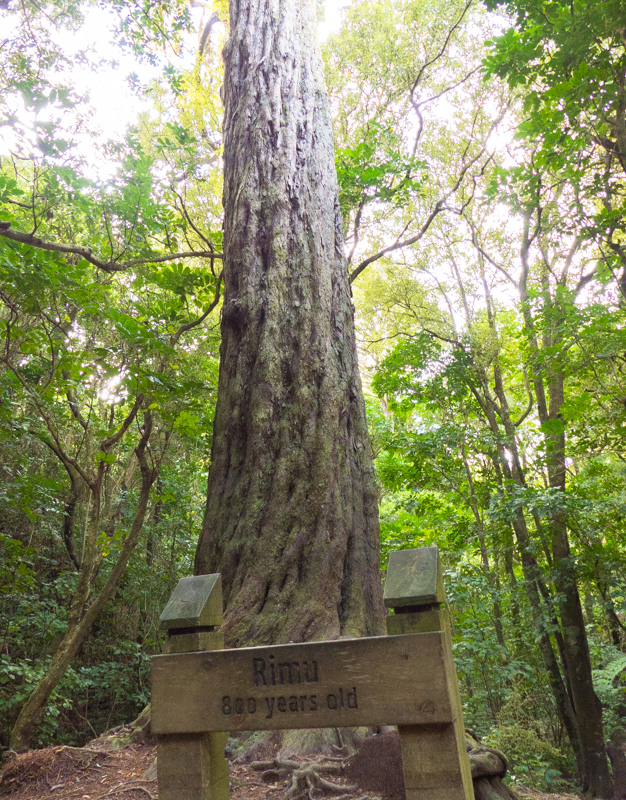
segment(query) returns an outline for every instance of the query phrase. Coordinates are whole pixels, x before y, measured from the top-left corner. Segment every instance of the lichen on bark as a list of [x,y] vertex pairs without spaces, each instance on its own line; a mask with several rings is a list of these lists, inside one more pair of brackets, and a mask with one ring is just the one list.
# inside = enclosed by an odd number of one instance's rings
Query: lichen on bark
[[353,315],[338,202],[331,119],[315,32],[315,5],[307,0],[232,0],[230,4],[230,37],[225,49],[224,194],[224,298],[219,386],[205,516],[196,558],[196,573],[221,571],[226,609],[226,640],[232,645],[383,633],[383,611],[380,581],[377,497],[357,361]]

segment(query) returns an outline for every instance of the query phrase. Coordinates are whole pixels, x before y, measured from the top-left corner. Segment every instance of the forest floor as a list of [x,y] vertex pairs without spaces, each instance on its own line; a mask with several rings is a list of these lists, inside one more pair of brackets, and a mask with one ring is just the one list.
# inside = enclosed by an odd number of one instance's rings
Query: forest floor
[[[154,766],[155,746],[146,744],[134,744],[113,750],[89,746],[84,748],[70,747],[56,747],[33,751],[8,759],[0,772],[0,798],[11,800],[158,800],[158,790]],[[288,779],[271,784],[261,782],[259,773],[246,764],[230,765],[231,800],[281,800],[289,784]],[[515,787],[522,800],[580,800],[578,795],[546,794]],[[357,790],[354,794],[341,795],[342,800],[374,800],[374,795]]]

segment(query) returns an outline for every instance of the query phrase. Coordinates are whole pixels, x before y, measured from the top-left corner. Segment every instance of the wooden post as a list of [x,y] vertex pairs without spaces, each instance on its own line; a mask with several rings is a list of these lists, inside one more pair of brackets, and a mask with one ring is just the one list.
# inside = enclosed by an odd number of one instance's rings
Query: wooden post
[[[157,772],[159,791],[159,800],[229,800],[229,766],[224,754],[227,734],[222,732],[213,733],[157,735]],[[160,617],[161,624],[168,632],[165,648],[165,653],[182,653],[224,649],[224,639],[220,627],[223,620],[221,578],[219,574],[181,578]]]
[[456,671],[452,655],[452,646],[449,620],[445,599],[438,547],[391,552],[385,586],[384,603],[394,613],[387,616],[387,631],[389,635],[441,631],[443,635],[444,662],[441,666],[445,673],[454,720],[453,724],[432,726],[399,726],[406,793],[407,800],[475,800],[469,760],[466,749],[463,718]]

